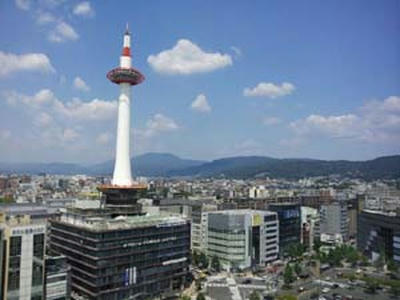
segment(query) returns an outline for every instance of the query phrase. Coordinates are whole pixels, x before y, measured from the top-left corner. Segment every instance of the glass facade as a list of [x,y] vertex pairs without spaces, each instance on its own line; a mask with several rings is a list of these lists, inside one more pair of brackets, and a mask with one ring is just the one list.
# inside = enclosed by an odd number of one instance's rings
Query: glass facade
[[174,225],[162,226],[162,223],[152,226],[135,227],[129,228],[129,224],[124,228],[113,230],[100,231],[52,220],[51,224],[50,247],[55,253],[66,256],[68,263],[71,267],[71,282],[72,290],[91,299],[122,299],[132,297],[136,299],[142,299],[181,289],[184,284],[189,271],[190,243],[190,223],[186,222]]

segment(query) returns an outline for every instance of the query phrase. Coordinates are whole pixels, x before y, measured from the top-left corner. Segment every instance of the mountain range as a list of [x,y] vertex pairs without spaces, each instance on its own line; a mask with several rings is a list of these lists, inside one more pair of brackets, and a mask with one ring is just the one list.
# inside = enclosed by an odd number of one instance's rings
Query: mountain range
[[[400,178],[400,155],[387,156],[365,161],[327,160],[305,159],[279,159],[261,156],[248,156],[224,158],[211,161],[206,161],[183,159],[169,153],[148,153],[139,156],[133,157],[131,161],[135,176],[164,177],[213,177],[246,178],[265,177],[293,179],[316,176],[338,175],[363,178],[368,180],[379,179],[391,179]],[[84,166],[79,164],[67,163],[0,163],[0,173],[17,173],[36,174],[40,173],[55,174],[70,174],[108,175],[112,173],[114,161],[110,160],[99,164]]]

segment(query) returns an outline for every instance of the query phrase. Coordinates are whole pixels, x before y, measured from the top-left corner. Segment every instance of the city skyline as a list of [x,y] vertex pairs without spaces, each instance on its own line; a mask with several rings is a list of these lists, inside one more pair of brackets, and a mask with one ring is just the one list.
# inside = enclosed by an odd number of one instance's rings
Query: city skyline
[[365,1],[320,3],[316,2],[282,4],[277,1],[244,3],[219,2],[189,3],[156,3],[152,5],[127,2],[118,7],[105,2],[41,0],[35,1],[18,0],[0,4],[0,142],[1,161],[38,161],[99,162],[114,158],[118,89],[107,81],[105,73],[118,63],[117,58],[120,53],[121,35],[128,21],[132,34],[132,65],[143,71],[147,81],[133,91],[132,116],[132,155],[148,152],[170,152],[182,157],[209,160],[226,156],[247,155],[262,155],[276,157],[299,157],[360,160],[398,153],[400,142],[400,42],[398,38],[400,23],[396,13],[400,5],[397,1]]

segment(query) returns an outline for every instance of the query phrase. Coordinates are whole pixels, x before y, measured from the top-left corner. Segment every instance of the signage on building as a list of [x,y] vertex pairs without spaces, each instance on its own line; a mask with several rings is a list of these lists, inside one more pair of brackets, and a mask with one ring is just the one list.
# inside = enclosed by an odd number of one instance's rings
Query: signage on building
[[252,216],[252,224],[253,228],[255,226],[260,226],[262,223],[262,217],[258,214],[256,214]]
[[12,235],[15,236],[24,235],[33,234],[44,233],[45,229],[44,227],[28,227],[24,228],[17,228],[12,230]]

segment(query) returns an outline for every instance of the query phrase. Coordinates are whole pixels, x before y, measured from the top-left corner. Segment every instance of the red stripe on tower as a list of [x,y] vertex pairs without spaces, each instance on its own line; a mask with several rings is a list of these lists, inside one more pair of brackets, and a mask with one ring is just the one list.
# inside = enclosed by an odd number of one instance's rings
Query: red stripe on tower
[[124,47],[122,53],[123,56],[131,56],[130,49],[129,47]]

